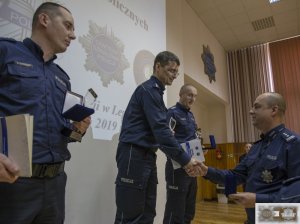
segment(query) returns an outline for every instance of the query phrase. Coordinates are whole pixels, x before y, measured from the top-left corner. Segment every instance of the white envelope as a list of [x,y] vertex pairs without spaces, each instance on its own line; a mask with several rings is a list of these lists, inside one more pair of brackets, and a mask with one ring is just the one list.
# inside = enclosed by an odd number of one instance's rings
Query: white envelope
[[[196,159],[201,162],[204,162],[205,160],[201,143],[200,139],[196,138],[196,139],[191,140],[184,143],[181,143],[182,148],[192,157]],[[172,161],[173,169],[176,169],[181,168],[181,165],[175,161],[173,159]]]

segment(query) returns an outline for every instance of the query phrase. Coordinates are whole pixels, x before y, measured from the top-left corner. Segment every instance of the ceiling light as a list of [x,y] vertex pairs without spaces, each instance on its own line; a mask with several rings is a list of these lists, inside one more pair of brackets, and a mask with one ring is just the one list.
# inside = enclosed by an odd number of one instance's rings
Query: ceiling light
[[270,4],[272,4],[280,1],[281,0],[269,0]]

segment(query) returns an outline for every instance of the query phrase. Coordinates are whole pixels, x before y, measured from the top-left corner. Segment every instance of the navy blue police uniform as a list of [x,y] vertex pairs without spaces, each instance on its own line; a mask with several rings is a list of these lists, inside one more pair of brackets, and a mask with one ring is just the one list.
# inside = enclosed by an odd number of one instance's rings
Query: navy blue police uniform
[[116,202],[117,208],[115,224],[136,223],[152,223],[156,214],[155,206],[156,206],[157,173],[156,160],[156,151],[158,147],[171,158],[178,162],[182,165],[186,165],[191,159],[184,151],[176,140],[166,122],[167,110],[163,101],[163,94],[165,87],[156,77],[152,76],[151,78],[137,87],[131,98],[124,114],[116,157],[118,172],[116,179]]
[[[215,183],[224,184],[225,179],[225,175],[235,175],[238,184],[245,183],[246,185],[245,191],[256,193],[256,203],[270,203],[274,202],[278,195],[278,193],[282,186],[282,182],[293,177],[299,176],[300,172],[300,159],[299,155],[300,145],[300,137],[287,129],[281,124],[264,135],[263,134],[262,139],[253,144],[252,148],[244,159],[232,170],[220,170],[210,167],[205,177]],[[255,208],[246,208],[249,223],[251,224],[255,223]]]
[[71,88],[68,75],[54,62],[56,57],[46,62],[43,59],[43,52],[40,47],[28,38],[21,42],[12,39],[4,38],[0,38],[0,116],[6,116],[26,113],[34,116],[33,141],[33,151],[32,164],[33,174],[32,178],[19,178],[14,184],[0,183],[0,223],[20,224],[35,223],[63,223],[64,217],[64,205],[66,178],[64,171],[64,162],[70,159],[70,154],[67,148],[69,139],[61,134],[61,130],[66,127],[71,128],[70,122],[63,118],[61,114],[64,102],[65,92]]
[[[174,170],[171,159],[168,157],[166,164],[165,171],[166,184],[167,192],[167,200],[165,208],[164,218],[163,223],[166,224],[176,223],[179,224],[189,224],[193,220],[195,213],[195,208],[197,188],[197,178],[188,176],[186,172],[182,168]],[[168,111],[167,121],[169,122],[171,118],[176,119],[176,125],[174,129],[175,133],[175,137],[179,143],[183,143],[196,138],[196,132],[197,126],[193,115],[191,111],[179,103],[177,103],[176,106],[170,108]]]
[[300,203],[300,174],[299,176],[293,177],[288,179],[284,181],[283,182],[282,186],[274,201],[276,203]]

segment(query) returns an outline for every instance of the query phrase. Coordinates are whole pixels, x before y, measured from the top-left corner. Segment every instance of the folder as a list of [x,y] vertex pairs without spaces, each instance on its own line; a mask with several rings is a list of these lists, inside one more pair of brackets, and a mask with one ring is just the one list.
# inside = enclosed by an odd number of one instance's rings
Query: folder
[[[185,152],[189,154],[190,156],[195,158],[196,159],[201,162],[204,162],[205,160],[203,151],[200,139],[197,138],[183,143],[181,143],[181,145]],[[174,170],[182,167],[181,166],[181,165],[175,161],[173,159],[172,161],[173,168]]]
[[76,93],[69,91],[67,91],[65,98],[64,105],[63,109],[62,114],[65,118],[75,121],[81,121],[85,118],[91,115],[95,112],[94,109],[86,107],[83,105],[84,97]]
[[20,176],[25,177],[32,177],[32,156],[33,134],[33,116],[28,114],[19,114],[21,115],[16,115],[4,117],[0,117],[0,142],[1,152],[7,156],[15,162],[19,166],[20,170]]

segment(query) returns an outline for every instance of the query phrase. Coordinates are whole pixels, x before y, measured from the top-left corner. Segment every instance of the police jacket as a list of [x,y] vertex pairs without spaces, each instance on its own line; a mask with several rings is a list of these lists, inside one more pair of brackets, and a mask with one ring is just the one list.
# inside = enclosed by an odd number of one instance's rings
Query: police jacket
[[277,196],[274,200],[275,203],[300,203],[300,174],[299,176],[290,178],[284,181],[283,182],[282,186]]
[[28,113],[34,116],[33,149],[33,163],[48,163],[61,162],[70,159],[70,154],[67,148],[67,144],[69,139],[61,134],[61,130],[65,127],[70,127],[70,122],[61,116],[66,91],[71,89],[68,75],[54,62],[56,56],[45,63],[43,59],[43,52],[40,47],[28,38],[21,42],[12,39],[4,38],[0,38],[0,116],[5,116]]
[[[232,170],[220,170],[209,167],[207,175],[205,177],[216,183],[224,184],[224,179],[226,174],[230,173],[235,175],[238,184],[245,183],[246,185],[245,192],[252,192],[256,193],[256,203],[267,203],[274,202],[281,187],[283,181],[296,176],[299,176],[300,172],[300,137],[285,128],[283,124],[278,126],[265,135],[264,135],[262,139],[253,144],[252,148],[244,159]],[[252,209],[246,209],[250,223],[255,223],[255,211]]]
[[132,96],[125,111],[122,124],[121,133],[119,138],[121,142],[132,144],[148,149],[154,149],[159,147],[165,154],[179,163],[184,166],[190,161],[190,156],[187,155],[176,140],[167,124],[167,111],[163,99],[163,95],[165,88],[161,82],[156,77],[152,76],[151,78],[137,87]]
[[195,131],[196,133],[197,126],[195,122],[195,119],[191,111],[179,103],[176,104],[176,105],[168,109],[167,122],[168,124],[171,118],[171,117],[176,120],[176,125],[174,130],[175,132],[175,138],[179,141],[177,142],[182,143],[196,138]]
[[[184,106],[177,102],[177,104],[169,109],[167,115],[167,124],[169,124],[171,118],[175,120],[176,124],[174,129],[175,133],[175,137],[179,143],[187,142],[188,141],[196,138],[196,134],[195,134],[197,126],[195,122],[194,116],[190,110],[184,107]],[[168,167],[173,170],[173,166],[171,161],[169,157],[168,156],[167,165]],[[188,176],[184,171],[183,173]]]

